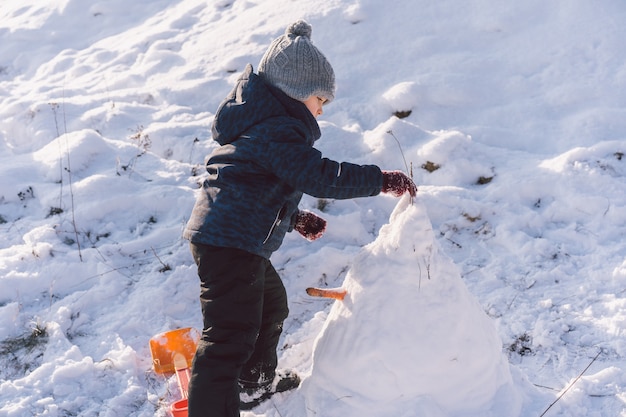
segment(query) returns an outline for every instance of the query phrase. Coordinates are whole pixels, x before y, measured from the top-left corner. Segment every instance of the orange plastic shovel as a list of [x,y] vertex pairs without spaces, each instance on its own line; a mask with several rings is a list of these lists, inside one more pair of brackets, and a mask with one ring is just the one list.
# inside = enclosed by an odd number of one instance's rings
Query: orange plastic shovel
[[149,342],[152,359],[155,372],[161,374],[176,374],[180,392],[183,399],[175,402],[171,408],[172,414],[176,417],[183,417],[187,415],[187,402],[191,363],[196,350],[200,334],[196,329],[188,327],[165,332],[159,334],[152,337]]

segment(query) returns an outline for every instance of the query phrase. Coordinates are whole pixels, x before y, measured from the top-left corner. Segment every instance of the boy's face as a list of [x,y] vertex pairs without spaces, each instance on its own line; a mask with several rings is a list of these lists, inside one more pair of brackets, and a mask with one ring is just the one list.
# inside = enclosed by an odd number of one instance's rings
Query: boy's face
[[323,105],[327,100],[321,97],[315,96],[310,96],[309,98],[303,101],[305,105],[309,110],[316,119],[318,116],[323,114]]

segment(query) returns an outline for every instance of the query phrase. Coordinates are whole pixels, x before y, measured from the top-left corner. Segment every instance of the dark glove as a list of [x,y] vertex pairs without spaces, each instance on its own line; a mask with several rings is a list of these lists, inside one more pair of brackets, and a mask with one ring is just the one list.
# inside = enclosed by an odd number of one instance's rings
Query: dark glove
[[412,197],[416,197],[417,187],[412,180],[412,179],[401,171],[382,171],[383,175],[383,183],[382,192],[391,194],[396,197],[402,196],[405,192],[409,192]]
[[325,220],[311,212],[307,211],[299,211],[296,216],[295,220],[294,229],[297,231],[309,241],[313,241],[321,237],[325,231],[327,222]]

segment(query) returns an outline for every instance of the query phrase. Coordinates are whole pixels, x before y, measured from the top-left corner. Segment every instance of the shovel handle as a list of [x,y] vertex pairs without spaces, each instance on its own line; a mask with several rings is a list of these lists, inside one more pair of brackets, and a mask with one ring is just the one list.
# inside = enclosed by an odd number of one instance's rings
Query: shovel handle
[[188,399],[188,389],[190,378],[190,372],[189,368],[184,368],[186,369],[176,370],[176,374],[180,392],[183,399]]
[[187,361],[184,355],[180,353],[176,353],[173,360],[174,364],[175,371],[178,383],[180,392],[183,398],[188,398],[188,387],[190,379],[190,369],[188,368]]

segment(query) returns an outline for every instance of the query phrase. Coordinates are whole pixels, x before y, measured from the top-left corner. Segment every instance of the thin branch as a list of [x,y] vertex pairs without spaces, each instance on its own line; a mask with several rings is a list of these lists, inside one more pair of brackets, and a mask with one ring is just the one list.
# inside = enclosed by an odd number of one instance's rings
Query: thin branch
[[[69,190],[70,193],[71,207],[72,224],[77,245],[80,260],[83,261],[82,252],[80,244],[79,233],[76,225],[75,216],[75,209],[73,189],[72,187],[70,150],[68,140],[66,135],[65,142],[67,154],[67,166],[66,170],[68,174]],[[60,137],[57,109],[59,108],[59,103],[49,103],[53,111],[57,136]],[[61,189],[60,202],[59,209],[62,209],[63,179],[63,173],[61,155],[59,160],[60,166],[60,171],[61,179],[60,177]],[[63,103],[63,118],[64,134],[67,135],[67,126],[64,105],[64,100]],[[61,144],[59,141],[59,148],[61,154]]]
[[[391,129],[386,132],[389,134],[393,137],[396,142],[398,146],[405,166],[406,172],[407,175],[412,179],[413,179],[413,175],[412,162],[411,163],[411,167],[409,168],[400,142]],[[412,195],[410,198],[411,205],[413,204],[414,198]]]
[[76,240],[80,260],[83,261],[79,235],[76,224],[75,217],[75,209],[74,194],[73,194],[71,162],[69,144],[67,138],[67,131],[66,133],[65,140],[66,144],[67,156],[67,168],[69,187],[71,207],[71,211],[72,223]]
[[[59,165],[60,175],[59,179],[60,187],[59,204],[58,208],[62,210],[63,204],[63,178],[62,149],[61,142],[59,139],[58,143],[59,151]],[[53,111],[56,130],[56,138],[60,137],[59,125],[58,124],[56,109],[58,108],[58,103],[49,103]]]
[[153,247],[151,247],[151,249],[154,255],[162,265],[163,267],[158,271],[163,272],[171,270],[171,266],[170,265],[165,263],[162,261]]
[[591,366],[597,359],[600,355],[602,353],[602,349],[601,348],[595,357],[594,357],[588,365],[577,377],[574,381],[570,383],[564,391],[558,396],[554,402],[550,404],[547,408],[539,417],[543,417],[553,405],[555,405],[568,391],[582,376]]
[[400,150],[404,163],[407,175],[411,175],[411,179],[412,177],[412,169],[409,169],[406,159],[404,155],[403,149],[399,141],[395,135],[394,134],[392,130],[388,130],[387,133],[391,135],[395,140]]

